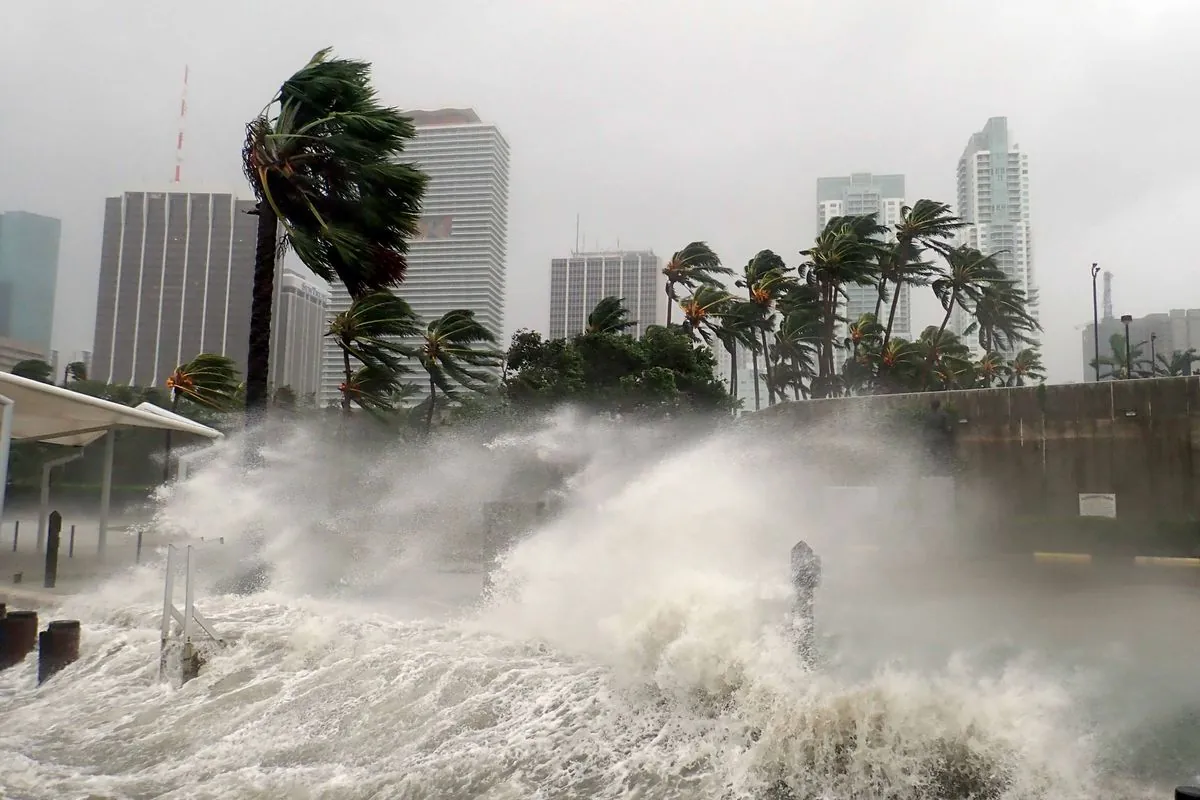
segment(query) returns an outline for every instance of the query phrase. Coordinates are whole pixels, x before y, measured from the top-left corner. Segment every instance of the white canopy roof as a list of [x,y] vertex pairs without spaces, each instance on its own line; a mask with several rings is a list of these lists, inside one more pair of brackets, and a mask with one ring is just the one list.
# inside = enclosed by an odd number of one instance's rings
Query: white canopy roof
[[[48,384],[0,372],[0,394],[13,401],[13,440],[30,440],[69,446],[83,446],[101,437],[111,428],[136,427],[181,432],[212,439],[223,436],[219,431],[192,421],[172,412],[144,403],[136,409]],[[150,412],[146,406],[157,409]]]

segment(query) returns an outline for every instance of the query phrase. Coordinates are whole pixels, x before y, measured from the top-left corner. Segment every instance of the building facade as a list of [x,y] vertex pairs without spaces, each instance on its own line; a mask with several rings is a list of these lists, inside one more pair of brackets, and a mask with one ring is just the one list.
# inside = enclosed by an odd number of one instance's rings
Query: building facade
[[0,372],[11,372],[16,365],[27,360],[48,360],[47,352],[34,345],[6,337],[0,337]]
[[[116,384],[161,387],[176,367],[203,352],[229,356],[244,376],[247,359],[257,217],[251,214],[256,202],[227,193],[129,192],[106,200],[92,362],[90,378]],[[290,358],[285,347],[292,337],[283,335],[271,352],[272,370]],[[275,309],[285,306],[283,290],[290,285],[280,264],[275,285]],[[273,318],[273,330],[281,323]]]
[[[1028,310],[1036,319],[1038,314],[1036,277],[1033,264],[1028,157],[1014,142],[1004,117],[996,117],[988,120],[983,129],[971,136],[957,164],[957,213],[969,224],[960,231],[958,241],[988,254],[994,254],[996,263],[1017,286],[1025,291],[1030,300]],[[961,335],[974,320],[970,314],[960,309],[953,317],[953,329]],[[978,342],[967,342],[978,350]]]
[[319,392],[320,384],[324,334],[327,328],[328,293],[295,271],[286,270],[280,278],[272,318],[270,385],[275,388],[290,387],[301,400]]
[[62,223],[58,219],[22,211],[0,212],[0,336],[20,342],[20,347],[41,353],[44,359],[52,347],[52,332]]
[[551,261],[549,338],[564,338],[582,332],[586,326],[588,315],[602,298],[612,295],[621,298],[637,325],[627,331],[632,335],[641,336],[650,325],[662,323],[659,310],[659,284],[661,277],[661,259],[650,250],[638,251],[576,252],[565,258],[556,258]]
[[[1200,309],[1173,309],[1168,312],[1155,313],[1132,319],[1129,326],[1130,359],[1134,375],[1151,374],[1150,363],[1157,364],[1157,374],[1165,374],[1173,354],[1193,349],[1200,354]],[[1112,316],[1101,317],[1099,328],[1100,380],[1112,379],[1120,371],[1124,357],[1123,346],[1114,349],[1113,336],[1120,336],[1124,341],[1125,327],[1119,318]],[[1093,333],[1094,325],[1089,322],[1084,328],[1082,336],[1083,381],[1094,381],[1097,375],[1094,366],[1096,343]],[[1200,366],[1191,365],[1191,369],[1200,370]]]
[[[886,175],[874,175],[870,173],[854,173],[845,177],[819,178],[817,182],[817,230],[821,231],[831,219],[840,216],[858,216],[875,213],[879,223],[891,229],[900,221],[905,202],[905,176],[896,174]],[[879,301],[879,292],[875,287],[850,285],[845,287],[847,299],[841,312],[846,319],[853,321],[868,313],[874,314]],[[893,329],[893,336],[911,338],[910,288],[905,285],[901,287]],[[889,286],[885,293],[881,310],[881,324],[885,324],[895,288]]]
[[[409,302],[417,314],[427,323],[454,309],[469,309],[499,339],[503,339],[506,285],[509,155],[509,146],[496,125],[483,122],[472,108],[404,112],[415,121],[416,137],[407,144],[404,157],[430,176],[424,197],[420,235],[409,243],[407,279],[396,292]],[[337,402],[343,374],[340,352],[333,341],[325,341],[321,386],[321,404]],[[350,296],[339,283],[331,287],[329,314],[338,314],[350,306]],[[417,389],[424,392],[426,381],[416,380]]]

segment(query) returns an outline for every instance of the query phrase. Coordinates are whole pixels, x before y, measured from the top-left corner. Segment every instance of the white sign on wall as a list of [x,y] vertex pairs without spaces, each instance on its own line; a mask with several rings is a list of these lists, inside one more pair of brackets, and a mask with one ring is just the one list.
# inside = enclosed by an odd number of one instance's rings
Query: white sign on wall
[[1116,518],[1116,495],[1112,493],[1079,493],[1079,516],[1086,516]]

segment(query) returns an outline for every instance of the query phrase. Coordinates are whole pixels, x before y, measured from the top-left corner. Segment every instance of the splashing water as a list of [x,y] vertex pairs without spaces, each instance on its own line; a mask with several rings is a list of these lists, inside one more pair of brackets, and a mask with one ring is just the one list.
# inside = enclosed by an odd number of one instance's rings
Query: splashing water
[[[35,688],[33,659],[0,675],[0,794],[7,797],[368,798],[1063,798],[1095,796],[1096,754],[1062,680],[1019,660],[978,669],[959,655],[935,669],[903,667],[883,651],[849,669],[833,653],[814,671],[800,662],[785,629],[789,604],[787,549],[802,534],[836,570],[843,556],[836,526],[774,501],[803,483],[803,466],[780,468],[778,446],[731,435],[696,437],[675,428],[648,431],[561,414],[540,431],[485,443],[462,437],[376,461],[330,446],[317,434],[301,431],[279,442],[263,470],[247,477],[236,468],[237,442],[163,499],[158,525],[211,539],[225,535],[230,547],[203,549],[206,579],[215,586],[237,568],[228,555],[253,549],[270,567],[270,587],[252,595],[199,594],[199,606],[230,643],[208,650],[200,678],[180,688],[157,681],[161,570],[142,567],[60,609],[85,621],[81,660],[43,688]],[[490,600],[479,602],[478,546],[482,504],[509,496],[522,470],[549,462],[566,478],[568,499],[561,513],[512,547],[498,567]],[[841,572],[853,584],[855,566]]]

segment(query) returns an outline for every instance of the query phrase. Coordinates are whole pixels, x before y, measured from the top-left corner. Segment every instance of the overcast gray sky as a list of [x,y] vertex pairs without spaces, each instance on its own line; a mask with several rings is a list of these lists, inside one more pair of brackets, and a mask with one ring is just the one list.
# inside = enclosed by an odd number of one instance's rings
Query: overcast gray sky
[[[103,197],[131,189],[161,187],[171,178],[183,66],[191,69],[185,175],[187,188],[247,191],[238,164],[244,123],[268,101],[279,82],[321,47],[374,62],[376,83],[385,100],[400,107],[470,106],[501,127],[511,146],[507,328],[546,326],[549,259],[572,247],[577,211],[589,244],[648,246],[665,256],[692,239],[705,239],[736,269],[760,248],[772,248],[793,263],[814,234],[815,178],[864,171],[905,173],[909,197],[954,200],[954,168],[968,137],[991,116],[1003,116],[1030,159],[1035,267],[1041,289],[1046,361],[1056,382],[1081,378],[1081,325],[1091,318],[1089,265],[1094,260],[1115,273],[1116,314],[1200,306],[1200,276],[1184,243],[1200,217],[1200,160],[1192,155],[1200,128],[1200,3],[1196,0],[826,0],[610,0],[262,1],[45,0],[4,3],[0,46],[0,210],[21,209],[61,217],[64,231],[55,326],[56,348],[85,349],[92,339]],[[934,320],[935,302],[925,297],[916,304],[917,324]]]

